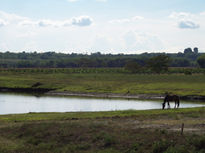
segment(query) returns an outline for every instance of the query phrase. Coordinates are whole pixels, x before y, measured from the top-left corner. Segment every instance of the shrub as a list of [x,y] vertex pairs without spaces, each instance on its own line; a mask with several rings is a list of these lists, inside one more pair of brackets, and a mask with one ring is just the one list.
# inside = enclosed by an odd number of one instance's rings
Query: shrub
[[111,144],[115,144],[115,139],[111,136],[109,134],[105,134],[104,139],[104,146],[107,147],[113,145]]
[[185,71],[184,74],[187,75],[192,75],[192,72],[190,71]]
[[201,136],[203,137],[198,137],[194,138],[191,140],[190,140],[192,145],[194,145],[195,149],[198,150],[204,150],[205,152],[205,136]]
[[187,148],[186,148],[183,146],[175,147],[177,146],[173,147],[169,147],[164,153],[187,153]]
[[170,144],[168,141],[158,141],[154,143],[153,146],[153,153],[163,153],[164,152],[169,148]]

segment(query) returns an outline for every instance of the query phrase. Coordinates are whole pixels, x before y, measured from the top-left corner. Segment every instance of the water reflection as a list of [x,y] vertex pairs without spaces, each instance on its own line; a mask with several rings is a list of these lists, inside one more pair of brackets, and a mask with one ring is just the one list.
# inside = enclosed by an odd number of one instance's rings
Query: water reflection
[[[0,94],[0,114],[17,114],[21,113],[38,112],[67,112],[96,111],[104,111],[125,110],[131,110],[129,109],[138,110],[157,109],[161,109],[161,102],[151,101],[134,100],[116,99],[91,99],[85,98],[63,97],[40,97],[24,95],[6,94]],[[203,106],[202,104],[190,103],[184,103],[182,102],[180,106],[181,108],[192,107],[198,107]],[[174,104],[172,102],[171,107],[174,107]]]

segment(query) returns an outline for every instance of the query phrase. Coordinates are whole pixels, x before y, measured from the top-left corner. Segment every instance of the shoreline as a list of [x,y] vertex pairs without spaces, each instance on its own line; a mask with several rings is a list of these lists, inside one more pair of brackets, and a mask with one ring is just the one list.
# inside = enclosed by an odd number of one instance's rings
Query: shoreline
[[131,99],[135,99],[152,100],[161,100],[165,97],[163,95],[157,94],[139,94],[135,95],[127,94],[123,94],[107,93],[85,93],[69,92],[62,92],[54,91],[50,91],[46,93],[45,94],[45,95],[58,96],[68,96],[83,97],[100,98],[116,98]]
[[[164,95],[162,94],[138,94],[134,95],[130,94],[123,94],[105,93],[86,93],[68,92],[62,92],[54,91],[50,91],[46,93],[45,94],[45,95],[58,96],[69,96],[84,97],[101,98],[115,98],[132,99],[149,100],[162,100],[164,99]],[[185,101],[188,100],[201,101],[205,101],[205,96],[189,95],[185,96],[180,96],[180,99]]]
[[[57,96],[70,96],[81,97],[100,98],[115,98],[132,99],[151,100],[160,100],[164,99],[164,94],[132,94],[126,93],[128,94],[118,93],[90,93],[76,92],[62,91],[64,92],[56,91],[54,90],[56,89],[40,88],[16,88],[0,87],[0,93],[4,93],[8,92],[15,93],[24,93],[38,95]],[[185,100],[204,101],[205,103],[205,96],[195,95],[189,95],[181,96],[179,95],[181,100]]]

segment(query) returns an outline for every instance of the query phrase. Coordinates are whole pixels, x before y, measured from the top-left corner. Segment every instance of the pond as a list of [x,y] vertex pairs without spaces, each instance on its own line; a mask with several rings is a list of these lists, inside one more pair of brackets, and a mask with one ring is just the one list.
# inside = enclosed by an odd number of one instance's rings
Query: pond
[[[0,114],[16,114],[34,112],[89,112],[104,111],[127,110],[140,110],[157,109],[161,109],[161,101],[142,100],[138,100],[118,99],[106,99],[88,98],[66,97],[56,97],[48,96],[38,97],[30,95],[9,94],[1,93],[0,94]],[[205,105],[199,103],[193,102],[181,102],[180,108],[184,108],[193,107],[198,107],[205,106]],[[173,108],[175,103],[171,103],[171,107]]]

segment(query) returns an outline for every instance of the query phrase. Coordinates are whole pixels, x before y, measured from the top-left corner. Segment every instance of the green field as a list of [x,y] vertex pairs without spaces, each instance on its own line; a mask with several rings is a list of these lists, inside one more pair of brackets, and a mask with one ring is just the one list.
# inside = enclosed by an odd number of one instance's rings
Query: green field
[[[205,108],[192,108],[190,109],[164,110],[140,111],[123,111],[109,112],[87,113],[41,113],[37,114],[33,113],[18,115],[6,115],[0,116],[0,152],[3,153],[60,153],[143,153],[160,153],[164,152],[169,153],[194,153],[198,152],[203,153],[205,150],[205,132],[204,128],[205,120]],[[181,136],[181,126],[184,122],[184,132]]]
[[137,74],[123,73],[117,69],[101,69],[97,71],[87,69],[79,71],[70,70],[68,71],[61,70],[44,69],[37,71],[39,69],[21,70],[16,69],[15,71],[0,71],[0,87],[19,88],[30,88],[36,83],[40,81],[41,85],[35,88],[45,88],[54,89],[57,91],[62,91],[82,93],[112,93],[127,94],[127,93],[135,95],[136,94],[164,94],[165,92],[169,92],[183,96],[186,95],[198,95],[205,96],[205,74],[198,74],[186,75],[182,73],[178,74]]
[[[93,113],[89,112],[75,113],[32,113],[16,115],[0,115],[0,153],[80,153],[172,153],[205,153],[205,107],[201,108],[173,109],[172,110],[126,111],[98,112]],[[29,89],[33,88],[52,89],[57,92],[92,93],[107,93],[105,94],[115,93],[124,95],[151,94],[162,94],[169,92],[183,96],[186,95],[198,95],[205,96],[205,75],[201,73],[186,75],[183,73],[161,74],[134,74],[126,73],[120,69],[27,69],[15,69],[11,70],[0,70],[0,87],[15,89],[22,88]],[[182,123],[184,123],[184,132],[181,136],[181,131]],[[33,86],[38,83],[38,86]]]

